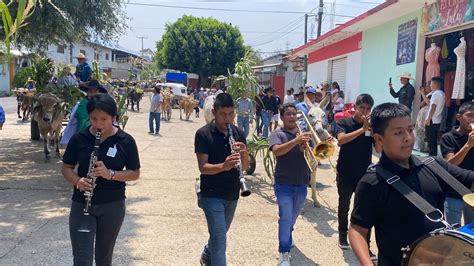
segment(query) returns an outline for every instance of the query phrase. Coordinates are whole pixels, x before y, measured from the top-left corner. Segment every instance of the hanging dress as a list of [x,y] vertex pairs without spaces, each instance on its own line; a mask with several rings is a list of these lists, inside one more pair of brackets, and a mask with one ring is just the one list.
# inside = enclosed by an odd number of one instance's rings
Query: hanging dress
[[451,98],[454,99],[464,99],[465,95],[465,88],[466,70],[465,61],[466,47],[466,43],[463,37],[461,39],[461,43],[453,50],[457,57],[456,70],[456,71],[452,94]]
[[436,46],[435,47],[431,47],[426,50],[425,55],[425,60],[426,60],[428,64],[426,70],[426,81],[430,81],[433,77],[441,75],[440,74],[440,65],[438,61],[441,50],[442,49]]

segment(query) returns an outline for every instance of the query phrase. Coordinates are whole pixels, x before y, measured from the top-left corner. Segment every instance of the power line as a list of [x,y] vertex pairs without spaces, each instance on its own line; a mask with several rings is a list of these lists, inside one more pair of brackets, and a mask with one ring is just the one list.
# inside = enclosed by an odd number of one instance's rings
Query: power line
[[183,6],[169,5],[157,4],[143,3],[129,2],[125,3],[130,5],[147,6],[161,7],[168,8],[187,9],[204,10],[219,11],[234,12],[238,12],[259,13],[266,13],[287,14],[304,14],[307,12],[301,11],[289,11],[267,10],[257,10],[241,9],[237,9],[215,8],[199,7]]
[[[184,6],[168,5],[158,4],[144,3],[128,2],[125,4],[132,5],[142,6],[157,7],[172,8],[181,9],[185,9],[204,10],[213,11],[236,12],[259,13],[263,13],[286,14],[305,14],[308,12],[302,11],[289,11],[267,10],[260,10],[238,9],[234,9],[218,8],[198,7]],[[345,17],[349,17],[353,18],[354,16],[341,15],[337,14],[331,14],[335,16]]]
[[272,40],[265,42],[257,44],[251,45],[253,47],[259,46],[273,42],[285,36],[299,28],[301,25],[301,23],[298,23],[298,25],[296,25],[293,29],[286,33]]

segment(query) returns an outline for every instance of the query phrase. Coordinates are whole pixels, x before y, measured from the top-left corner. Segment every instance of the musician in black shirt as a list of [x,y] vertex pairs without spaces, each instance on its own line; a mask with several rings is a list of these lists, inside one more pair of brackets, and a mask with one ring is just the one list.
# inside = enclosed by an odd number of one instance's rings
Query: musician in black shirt
[[[426,167],[419,157],[411,155],[415,139],[413,131],[414,127],[410,118],[410,110],[404,105],[392,103],[384,103],[374,108],[371,117],[371,122],[374,138],[377,146],[382,148],[382,155],[378,164],[368,170],[357,185],[354,204],[349,231],[349,237],[351,246],[359,261],[363,265],[373,265],[369,255],[366,237],[369,229],[374,227],[379,254],[378,255],[379,265],[401,265],[402,256],[401,248],[411,244],[417,239],[437,228],[443,227],[442,224],[429,221],[422,212],[418,209],[382,177],[377,170],[379,167],[389,171],[399,176],[400,180],[395,182],[403,182],[421,196],[435,208],[442,211],[446,193],[453,190]],[[440,166],[465,185],[470,187],[474,180],[474,172],[459,168],[439,158],[433,157]]]
[[[69,142],[63,157],[62,173],[66,180],[74,186],[74,190],[69,220],[69,225],[74,261],[74,265],[92,265],[95,250],[95,261],[97,265],[111,265],[114,246],[125,214],[125,182],[139,179],[140,165],[137,146],[133,138],[122,130],[113,126],[113,122],[117,116],[117,108],[114,99],[107,94],[98,94],[90,99],[87,105],[87,110],[90,117],[91,125],[75,134]],[[84,191],[91,191],[92,187],[91,179],[87,178],[91,156],[94,146],[97,129],[101,129],[99,152],[97,160],[91,174],[97,177],[90,208],[89,215],[84,215],[85,200]],[[79,232],[84,226],[90,229],[89,233]],[[77,173],[73,170],[78,166]]]
[[[235,109],[232,97],[226,93],[221,93],[216,97],[212,112],[215,118],[213,122],[209,123],[197,131],[195,135],[195,152],[197,157],[199,169],[201,174],[200,193],[198,193],[198,206],[203,209],[207,222],[210,237],[201,255],[201,264],[206,265],[226,265],[226,234],[230,227],[238,202],[240,186],[239,173],[235,167],[241,160],[241,170],[249,169],[249,157],[246,147],[246,140],[243,130],[233,125],[235,114]],[[227,125],[231,124],[232,129],[235,142],[236,153],[231,154],[231,150]]]

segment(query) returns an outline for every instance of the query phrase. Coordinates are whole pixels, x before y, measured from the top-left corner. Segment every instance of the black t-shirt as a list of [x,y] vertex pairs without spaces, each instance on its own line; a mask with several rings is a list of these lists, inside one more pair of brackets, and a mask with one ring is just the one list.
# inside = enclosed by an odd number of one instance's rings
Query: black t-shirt
[[[403,168],[390,160],[387,156],[383,153],[378,165],[370,168],[357,185],[355,195],[354,206],[351,217],[351,223],[367,229],[375,227],[376,240],[379,252],[379,265],[401,265],[402,254],[401,248],[411,244],[419,238],[436,229],[444,226],[439,223],[433,223],[426,219],[423,213],[383,179],[376,171],[376,167],[382,167],[399,176],[406,184],[437,209],[442,210],[445,198],[445,193],[452,190],[446,183],[434,175],[423,163],[420,159],[414,156],[410,157],[410,169]],[[434,157],[439,164],[466,186],[471,184],[474,180],[474,172],[464,170],[449,163],[439,158]]]
[[[137,146],[132,136],[119,129],[116,134],[109,137],[100,144],[98,157],[98,161],[103,161],[106,167],[115,171],[130,170],[136,170],[140,169],[140,164]],[[78,175],[81,177],[86,177],[89,169],[89,164],[95,141],[95,136],[89,132],[89,126],[71,137],[63,157],[63,162],[72,165],[78,165]],[[92,200],[92,204],[101,204],[115,201],[125,199],[125,187],[126,183],[118,181],[108,180],[98,177],[96,183]],[[71,199],[76,202],[85,203],[84,193],[75,188]]]
[[269,97],[268,95],[266,95],[262,97],[263,107],[264,110],[273,112],[273,114],[278,114],[278,103],[276,97],[272,96],[273,97]]
[[[453,153],[455,154],[460,151],[463,146],[467,143],[468,139],[468,135],[465,135],[459,132],[455,129],[451,129],[453,130],[444,134],[441,139],[440,146],[443,158],[449,153]],[[474,149],[471,148],[464,159],[458,167],[469,170],[474,171]],[[458,193],[449,193],[448,196],[454,198],[460,199],[461,197]]]
[[[231,149],[228,136],[226,136],[216,127],[214,123],[209,123],[196,131],[195,136],[195,153],[208,154],[208,163],[213,164],[223,163],[227,157],[231,154]],[[228,171],[221,172],[215,175],[200,175],[201,181],[201,196],[209,198],[218,198],[226,200],[235,200],[239,198],[240,183],[239,178],[239,174],[238,169],[234,168]],[[231,125],[233,132],[233,136],[236,142],[246,143],[245,135],[241,129],[233,125]]]
[[[346,180],[350,180],[357,183],[365,173],[372,160],[372,148],[373,138],[365,136],[365,134],[362,134],[350,142],[345,144],[340,147],[339,155],[337,163],[337,169],[338,175]],[[358,123],[352,116],[348,118],[342,119],[337,123],[336,137],[340,133],[350,133],[358,130],[363,127],[363,124]]]
[[[310,172],[304,157],[304,153],[300,149],[298,144],[287,153],[281,156],[276,156],[276,163],[274,177],[275,175],[275,182],[280,184],[295,185],[299,185],[308,184],[310,177]],[[269,143],[269,147],[271,151],[274,145],[279,145],[290,141],[296,138],[296,134],[287,131],[281,128],[277,128],[277,129],[271,132]]]

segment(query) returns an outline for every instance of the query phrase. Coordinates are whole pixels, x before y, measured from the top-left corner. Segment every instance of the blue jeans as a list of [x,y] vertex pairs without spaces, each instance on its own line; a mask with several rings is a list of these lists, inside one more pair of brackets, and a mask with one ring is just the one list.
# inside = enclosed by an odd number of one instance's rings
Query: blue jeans
[[234,200],[230,201],[217,198],[206,198],[199,195],[198,206],[204,210],[208,227],[209,237],[208,243],[204,248],[202,255],[202,258],[211,262],[213,266],[226,266],[226,234],[230,227],[237,205],[238,200]]
[[446,197],[444,204],[444,210],[447,222],[450,224],[454,224],[457,223],[461,224],[461,217],[464,213],[464,224],[467,224],[474,223],[474,211],[464,204],[463,200],[454,198]]
[[237,119],[238,127],[242,129],[243,129],[245,137],[246,138],[248,137],[249,133],[249,127],[250,119],[251,118],[247,117],[238,116]]
[[263,125],[263,137],[265,137],[267,138],[269,134],[269,129],[270,123],[272,116],[272,114],[273,113],[262,110],[261,117]]
[[[160,129],[160,125],[161,113],[155,112],[150,112],[149,119],[149,132],[158,134]],[[156,130],[154,130],[153,123],[154,120],[156,126]]]
[[279,245],[279,249],[278,249],[280,253],[287,252],[291,251],[292,239],[292,233],[294,225],[298,216],[303,208],[306,198],[308,185],[291,185],[281,184],[275,183],[274,188],[275,194],[278,205],[279,211],[279,227],[278,231]]

